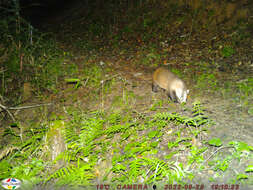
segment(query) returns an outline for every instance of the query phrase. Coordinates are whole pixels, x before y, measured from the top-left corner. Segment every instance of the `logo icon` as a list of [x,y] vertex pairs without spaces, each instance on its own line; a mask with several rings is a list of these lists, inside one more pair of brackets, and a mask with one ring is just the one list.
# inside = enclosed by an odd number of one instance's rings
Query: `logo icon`
[[15,178],[9,178],[2,180],[2,187],[5,189],[11,190],[15,190],[19,188],[21,185],[21,181]]

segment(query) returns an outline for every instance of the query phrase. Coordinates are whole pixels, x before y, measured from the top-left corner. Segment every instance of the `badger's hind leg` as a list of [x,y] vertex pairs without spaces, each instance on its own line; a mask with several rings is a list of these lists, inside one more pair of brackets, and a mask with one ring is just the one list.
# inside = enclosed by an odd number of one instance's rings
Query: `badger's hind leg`
[[152,83],[152,91],[154,92],[158,92],[158,85],[154,83]]
[[175,90],[171,90],[168,92],[168,96],[172,99],[171,100],[176,103],[177,101],[178,103],[177,96]]

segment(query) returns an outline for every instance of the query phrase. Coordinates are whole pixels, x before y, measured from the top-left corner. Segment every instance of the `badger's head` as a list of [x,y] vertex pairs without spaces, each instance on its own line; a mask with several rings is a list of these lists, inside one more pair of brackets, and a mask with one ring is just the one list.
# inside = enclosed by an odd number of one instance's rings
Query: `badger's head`
[[177,101],[180,103],[182,103],[186,102],[187,98],[188,93],[189,95],[189,91],[187,88],[187,90],[179,88],[179,89],[176,90]]

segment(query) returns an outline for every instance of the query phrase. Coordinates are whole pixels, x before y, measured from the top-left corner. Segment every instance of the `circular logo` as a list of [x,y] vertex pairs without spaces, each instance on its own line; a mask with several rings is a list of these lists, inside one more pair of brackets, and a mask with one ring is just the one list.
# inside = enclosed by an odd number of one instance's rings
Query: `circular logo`
[[21,185],[21,181],[15,178],[8,178],[3,180],[2,181],[2,187],[5,189],[13,190],[18,189]]

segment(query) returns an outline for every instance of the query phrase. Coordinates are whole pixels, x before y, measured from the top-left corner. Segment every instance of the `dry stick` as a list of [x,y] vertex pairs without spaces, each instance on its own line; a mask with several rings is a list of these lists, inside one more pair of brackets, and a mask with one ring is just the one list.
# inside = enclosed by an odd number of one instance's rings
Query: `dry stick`
[[44,104],[40,104],[28,106],[14,107],[10,107],[6,109],[13,110],[27,109],[31,108],[38,107],[46,105],[50,105],[53,103],[46,103]]
[[157,171],[158,173],[159,164],[158,162],[155,172],[154,180],[155,178],[156,180]]
[[4,101],[3,96],[0,95],[0,99],[3,103]]
[[231,146],[227,146],[225,147],[221,147],[214,151],[204,162],[204,163],[208,161],[210,158],[214,156],[214,154],[215,154],[222,149],[227,148],[234,148]]
[[0,73],[2,73],[8,70],[6,69],[4,70],[0,70]]
[[104,82],[102,79],[101,84],[102,88],[101,93],[101,105],[103,111],[104,109],[104,101],[103,90],[104,86]]
[[1,104],[0,103],[0,108],[1,108],[8,113],[14,122],[15,122],[15,120],[14,116],[10,113],[9,109]]
[[10,147],[8,147],[4,149],[4,150],[0,152],[0,160],[1,160],[14,150],[18,149],[18,147],[12,146]]
[[[100,82],[101,84],[107,82],[107,81],[112,79],[118,76],[120,76],[120,74],[115,74],[117,75],[114,75],[111,77],[104,80],[101,80]],[[99,86],[96,90],[96,91],[100,89],[102,86]]]
[[193,135],[193,132],[191,128],[191,126],[186,123],[185,122],[186,125],[190,130]]
[[102,90],[101,91],[101,106],[103,110],[104,108],[104,96],[103,92],[104,84],[105,82],[114,78],[120,75],[121,74],[118,74],[114,75],[111,77],[104,80],[102,80],[100,81]]
[[102,81],[105,82],[114,78],[118,76],[120,76],[120,74],[116,74],[111,77],[104,80]]
[[83,87],[85,87],[89,79],[88,77],[83,85]]
[[27,109],[31,108],[38,107],[46,105],[51,105],[51,103],[46,103],[48,104],[41,104],[28,106],[16,107],[7,107],[1,104],[0,103],[0,108],[1,108],[9,114],[13,121],[15,121],[15,119],[13,115],[11,114],[9,110],[16,110]]

